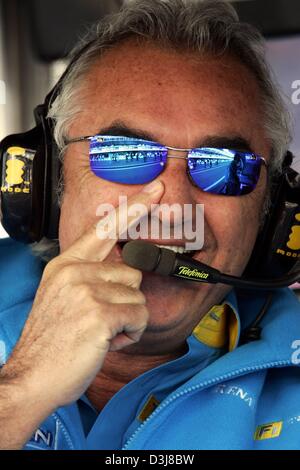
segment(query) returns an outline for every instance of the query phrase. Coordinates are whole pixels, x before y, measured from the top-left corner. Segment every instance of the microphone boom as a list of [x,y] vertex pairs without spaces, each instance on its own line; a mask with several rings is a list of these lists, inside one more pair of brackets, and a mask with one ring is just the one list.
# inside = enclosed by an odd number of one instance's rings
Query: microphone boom
[[122,251],[122,256],[125,263],[132,267],[143,271],[152,272],[166,276],[172,276],[191,281],[210,283],[221,283],[231,285],[239,288],[260,289],[268,289],[270,290],[278,288],[286,287],[300,280],[300,271],[294,271],[280,278],[274,279],[251,279],[240,277],[231,276],[221,272],[216,269],[195,260],[182,254],[176,253],[169,249],[158,247],[157,245],[141,240],[127,242]]

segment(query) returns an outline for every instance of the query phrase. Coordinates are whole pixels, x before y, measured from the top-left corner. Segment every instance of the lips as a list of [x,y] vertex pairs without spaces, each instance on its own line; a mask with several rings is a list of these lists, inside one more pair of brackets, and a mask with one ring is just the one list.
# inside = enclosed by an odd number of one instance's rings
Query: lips
[[[161,241],[148,240],[144,240],[144,241],[155,244],[157,246],[161,248],[168,249],[173,251],[176,253],[184,254],[184,255],[192,257],[197,253],[201,250],[186,250],[184,244],[183,245],[181,240],[180,242],[173,240],[169,240],[168,243],[161,243]],[[122,250],[124,246],[130,240],[127,240],[123,241],[119,241],[118,244],[120,248],[120,250]]]

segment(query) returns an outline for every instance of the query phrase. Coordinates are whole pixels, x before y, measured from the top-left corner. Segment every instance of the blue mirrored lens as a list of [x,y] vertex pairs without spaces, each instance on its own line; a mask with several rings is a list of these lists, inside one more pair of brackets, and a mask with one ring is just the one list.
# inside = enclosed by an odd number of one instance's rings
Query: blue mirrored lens
[[228,149],[205,148],[190,150],[188,157],[188,171],[193,182],[204,191],[215,194],[233,195],[234,196],[247,194],[254,190],[258,182],[262,160],[257,156],[250,153],[240,152]]
[[163,170],[167,160],[167,149],[159,144],[149,141],[124,137],[106,136],[96,136],[91,138],[90,143],[90,167],[94,174],[99,177],[109,181],[126,184],[145,184],[155,179]]

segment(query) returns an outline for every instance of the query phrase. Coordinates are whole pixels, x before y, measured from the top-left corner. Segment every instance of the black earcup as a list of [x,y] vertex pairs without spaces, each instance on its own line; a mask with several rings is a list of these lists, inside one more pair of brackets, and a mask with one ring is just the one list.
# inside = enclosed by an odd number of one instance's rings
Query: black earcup
[[41,196],[43,192],[44,170],[44,141],[43,132],[41,126],[38,126],[27,133],[12,135],[7,137],[1,143],[1,201],[2,223],[9,236],[18,241],[29,243],[38,240],[42,238],[44,211],[41,202]]
[[271,206],[263,227],[258,236],[250,260],[244,273],[244,275],[250,278],[277,278],[285,275],[291,271],[300,267],[300,175],[290,167],[292,160],[292,155],[289,151],[285,160],[283,174],[276,181],[271,191]]
[[58,148],[53,137],[53,122],[46,117],[48,112],[48,103],[37,107],[34,112],[36,121],[42,128],[44,140],[44,170],[43,197],[43,204],[44,208],[42,237],[46,237],[49,239],[58,239],[58,231],[60,212],[58,197],[58,187],[61,175],[61,167],[62,167]]
[[57,238],[59,214],[56,194],[60,164],[56,147],[53,140],[49,121],[45,117],[44,109],[42,105],[36,112],[37,127],[25,133],[12,135],[5,138],[0,144],[1,170],[1,200],[2,222],[3,226],[11,238],[24,243],[30,243],[38,241],[45,236],[49,238]]

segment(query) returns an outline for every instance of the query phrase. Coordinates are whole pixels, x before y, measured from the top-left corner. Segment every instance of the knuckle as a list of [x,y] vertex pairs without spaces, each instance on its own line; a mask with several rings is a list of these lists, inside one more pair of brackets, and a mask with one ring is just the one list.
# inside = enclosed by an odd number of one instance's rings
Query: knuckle
[[114,270],[112,266],[111,266],[107,263],[99,263],[97,271],[100,278],[104,280],[106,282],[110,281],[114,272]]
[[124,279],[124,283],[132,285],[134,287],[139,287],[142,280],[142,272],[138,270],[119,262],[100,262],[99,265],[99,271],[100,277],[106,281],[108,281],[116,278],[120,279]]
[[68,277],[74,270],[73,266],[68,263],[64,262],[63,262],[58,257],[54,259],[49,261],[46,266],[43,273],[43,277],[48,279],[49,278],[58,277],[58,275],[61,280],[64,277]]
[[134,286],[139,287],[142,281],[142,272],[136,269],[132,268],[130,268],[130,277]]
[[148,308],[144,305],[141,305],[137,306],[137,311],[139,315],[141,320],[147,321],[149,317],[149,313]]
[[87,284],[80,284],[73,287],[76,293],[76,296],[77,300],[84,301],[91,300],[95,301],[94,298],[94,290],[91,285]]
[[135,290],[135,294],[137,301],[137,303],[144,305],[146,304],[146,299],[145,295],[139,290],[137,289]]
[[74,265],[66,264],[65,265],[61,265],[58,267],[57,268],[56,279],[60,282],[64,284],[68,283],[74,279],[74,274],[75,276],[76,269]]
[[102,305],[100,304],[91,304],[87,314],[86,316],[86,320],[90,327],[99,329],[98,328],[103,326],[104,323],[102,313]]
[[49,278],[54,273],[57,268],[57,263],[55,259],[50,261],[49,261],[45,267],[43,273],[43,277],[45,278]]
[[132,287],[125,286],[121,284],[116,284],[112,283],[109,290],[107,291],[110,292],[111,290],[112,295],[111,299],[118,299],[119,303],[126,303],[128,302],[136,304],[145,304],[146,300],[144,294],[136,288]]

